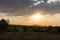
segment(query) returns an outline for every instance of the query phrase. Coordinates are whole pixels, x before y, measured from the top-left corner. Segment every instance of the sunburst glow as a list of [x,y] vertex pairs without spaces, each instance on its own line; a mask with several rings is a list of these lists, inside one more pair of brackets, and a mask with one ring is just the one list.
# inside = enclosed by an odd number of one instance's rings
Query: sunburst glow
[[37,14],[32,15],[32,19],[37,20],[41,19],[42,15],[39,14],[39,13],[35,13]]

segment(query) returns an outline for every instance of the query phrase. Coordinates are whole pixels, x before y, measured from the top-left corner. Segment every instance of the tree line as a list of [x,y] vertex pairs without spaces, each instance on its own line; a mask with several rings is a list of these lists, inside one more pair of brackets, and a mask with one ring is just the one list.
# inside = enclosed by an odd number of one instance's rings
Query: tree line
[[50,26],[38,26],[34,25],[30,26],[22,25],[10,25],[8,21],[4,19],[1,19],[0,22],[0,31],[12,32],[16,31],[21,32],[54,32],[52,33],[56,32],[60,32],[60,26],[54,26],[56,27]]

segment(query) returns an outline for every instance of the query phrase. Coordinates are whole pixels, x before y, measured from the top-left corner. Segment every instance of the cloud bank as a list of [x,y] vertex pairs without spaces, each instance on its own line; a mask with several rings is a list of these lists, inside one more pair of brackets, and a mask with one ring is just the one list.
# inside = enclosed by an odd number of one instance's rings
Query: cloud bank
[[[30,9],[29,5],[31,5],[35,3],[37,1],[27,0],[0,0],[0,14],[3,13],[4,14],[5,13],[9,13],[7,15],[19,16],[20,15],[28,15],[33,13],[36,9],[42,10],[47,13],[44,14],[53,14],[60,13],[60,2],[59,1],[53,2],[55,1],[50,1],[50,3],[47,2],[50,0],[43,0],[44,2],[45,3],[41,3],[35,6],[32,6]],[[40,1],[42,0],[37,0]]]

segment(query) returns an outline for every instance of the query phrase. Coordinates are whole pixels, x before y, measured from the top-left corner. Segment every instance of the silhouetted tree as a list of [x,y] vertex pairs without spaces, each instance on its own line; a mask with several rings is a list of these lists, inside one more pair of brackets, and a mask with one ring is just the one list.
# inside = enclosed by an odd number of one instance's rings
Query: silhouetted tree
[[22,26],[21,28],[22,28],[24,32],[27,30],[26,26]]
[[1,19],[0,23],[0,27],[1,31],[6,31],[8,28],[8,23],[5,19]]
[[60,32],[60,27],[59,28],[58,26],[57,31]]
[[48,27],[47,31],[50,32],[52,31],[52,26],[48,26]]

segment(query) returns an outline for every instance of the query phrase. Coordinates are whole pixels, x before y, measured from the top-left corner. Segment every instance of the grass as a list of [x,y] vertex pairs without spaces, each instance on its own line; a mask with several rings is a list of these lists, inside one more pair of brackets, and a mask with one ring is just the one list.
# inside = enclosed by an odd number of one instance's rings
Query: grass
[[49,33],[41,32],[3,32],[1,33],[0,34],[0,40],[60,40],[60,34]]

